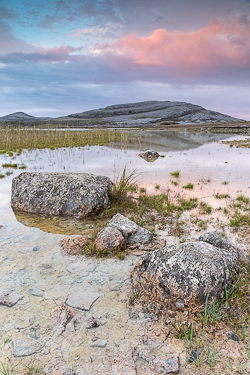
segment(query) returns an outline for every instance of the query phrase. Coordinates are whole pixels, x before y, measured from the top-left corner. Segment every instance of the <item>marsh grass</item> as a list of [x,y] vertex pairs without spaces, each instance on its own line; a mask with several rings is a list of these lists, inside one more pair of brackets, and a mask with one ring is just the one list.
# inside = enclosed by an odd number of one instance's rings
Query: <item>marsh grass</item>
[[184,184],[183,188],[186,189],[192,190],[194,186],[192,183],[189,183],[185,185]]
[[129,192],[133,191],[135,190],[137,185],[138,179],[141,173],[139,173],[136,169],[131,172],[128,175],[126,172],[126,168],[125,166],[121,174],[116,177],[115,176],[114,182],[113,189],[111,193],[111,197],[112,201],[119,202],[126,200]]
[[178,170],[171,172],[170,175],[176,178],[179,178],[180,174],[180,171]]
[[223,199],[230,198],[230,195],[229,194],[217,193],[215,196],[215,198],[219,199]]
[[13,156],[15,152],[20,155],[23,149],[41,149],[48,148],[52,150],[63,147],[80,147],[96,145],[105,145],[114,142],[120,142],[126,145],[129,138],[131,142],[137,142],[137,137],[135,133],[130,137],[128,132],[125,130],[102,130],[98,129],[94,130],[73,131],[69,129],[61,130],[57,130],[33,128],[24,128],[14,129],[10,127],[0,128],[0,154],[5,154],[6,152],[9,156]]

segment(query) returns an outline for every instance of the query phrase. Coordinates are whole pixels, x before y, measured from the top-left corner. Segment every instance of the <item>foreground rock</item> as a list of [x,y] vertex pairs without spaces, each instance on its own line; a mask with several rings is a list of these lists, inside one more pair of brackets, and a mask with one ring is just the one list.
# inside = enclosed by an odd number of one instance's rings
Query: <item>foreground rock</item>
[[114,228],[110,227],[106,227],[98,233],[95,243],[96,250],[102,250],[104,249],[108,251],[124,250],[126,247],[126,242],[124,237],[118,229],[114,227]]
[[13,179],[12,186],[12,191],[11,204],[14,209],[32,213],[36,213],[48,215],[54,215],[73,216],[79,218],[96,213],[110,205],[109,193],[112,188],[112,182],[108,177],[102,176],[97,176],[86,173],[34,173],[24,172]]
[[148,150],[144,152],[139,154],[139,156],[148,162],[152,162],[158,159],[160,156],[156,151],[152,150]]
[[61,247],[64,252],[70,255],[83,255],[85,250],[86,250],[87,245],[91,242],[89,237],[87,236],[80,236],[74,235],[76,236],[71,236],[67,237],[62,240],[61,241]]
[[146,244],[152,241],[153,237],[152,233],[151,233],[146,229],[141,227],[126,217],[118,213],[108,222],[107,227],[114,228],[118,229],[121,232],[125,239],[127,244]]
[[216,299],[223,298],[225,287],[230,288],[233,277],[237,277],[240,264],[240,256],[239,252],[233,245],[229,246],[229,242],[225,243],[223,238],[215,233],[210,233],[202,237],[196,242],[185,243],[175,246],[166,247],[147,254],[137,264],[132,272],[132,282],[133,286],[141,295],[149,308],[158,313],[163,313],[170,309],[174,310],[187,308],[194,309],[203,309],[207,295]]

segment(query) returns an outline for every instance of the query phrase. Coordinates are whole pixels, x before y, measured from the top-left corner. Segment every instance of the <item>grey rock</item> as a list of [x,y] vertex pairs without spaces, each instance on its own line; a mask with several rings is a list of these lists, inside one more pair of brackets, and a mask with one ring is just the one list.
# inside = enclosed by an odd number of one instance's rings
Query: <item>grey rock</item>
[[193,350],[191,353],[191,354],[188,360],[189,363],[193,363],[198,357],[198,355],[197,351]]
[[231,331],[230,331],[226,333],[227,337],[232,340],[236,342],[237,340],[238,342],[238,335]]
[[134,242],[139,245],[140,244],[152,242],[153,236],[148,230],[143,228],[139,226],[134,222],[119,213],[118,213],[108,222],[107,227],[110,227],[118,229],[126,239],[126,242],[130,244]]
[[95,242],[95,246],[97,250],[101,250],[105,249],[111,252],[117,250],[124,250],[126,247],[126,242],[124,237],[120,231],[117,228],[113,227],[106,227],[100,231],[97,235]]
[[14,341],[13,346],[13,353],[15,357],[20,357],[32,355],[32,354],[40,352],[42,348],[41,344],[36,340],[31,338],[26,338],[28,339],[21,339]]
[[17,302],[23,298],[23,295],[21,295],[18,293],[14,291],[11,291],[8,290],[0,292],[0,305],[4,305],[10,307],[14,306]]
[[100,294],[93,292],[94,293],[86,292],[78,292],[76,293],[72,293],[68,298],[66,301],[66,304],[71,307],[76,308],[87,311],[89,311],[94,302],[100,297]]
[[223,298],[225,287],[229,288],[234,278],[237,277],[240,266],[240,255],[236,248],[228,247],[224,248],[223,241],[221,243],[221,247],[216,247],[209,243],[200,240],[196,242],[184,243],[179,245],[166,247],[147,254],[136,265],[132,272],[132,283],[134,288],[139,291],[145,303],[148,303],[153,310],[158,313],[163,313],[170,309],[174,310],[185,307],[203,309],[207,297],[218,299]]
[[109,193],[112,188],[112,182],[108,177],[102,176],[96,176],[86,173],[37,173],[23,172],[12,180],[12,191],[11,204],[14,209],[27,212],[51,215],[73,216],[79,218],[96,213],[110,205]]
[[97,339],[91,347],[105,348],[108,342],[108,340],[104,339]]
[[38,297],[44,297],[44,290],[42,290],[35,288],[31,288],[30,291],[31,294]]
[[33,247],[32,251],[35,252],[39,251],[40,249],[40,247],[36,246],[34,247]]
[[156,372],[161,374],[178,373],[180,370],[180,360],[178,356],[174,356],[173,358],[167,359],[163,357],[156,357],[151,363],[151,364],[154,368]]
[[75,375],[76,374],[74,370],[70,369],[68,369],[62,374],[65,375]]
[[139,156],[148,162],[153,162],[158,159],[160,155],[154,150],[148,150],[144,152],[139,154]]

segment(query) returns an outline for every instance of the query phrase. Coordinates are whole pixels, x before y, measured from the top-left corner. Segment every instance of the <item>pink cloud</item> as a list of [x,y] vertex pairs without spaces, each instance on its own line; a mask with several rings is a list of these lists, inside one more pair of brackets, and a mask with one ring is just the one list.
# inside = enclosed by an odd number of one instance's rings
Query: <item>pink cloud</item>
[[231,68],[250,69],[250,19],[245,16],[242,16],[235,19],[226,21],[212,21],[205,27],[190,33],[185,33],[181,31],[168,32],[166,29],[156,29],[149,37],[139,37],[133,34],[130,34],[112,44],[96,45],[96,49],[107,55],[119,56],[119,58],[125,57],[137,66],[161,67],[171,71],[175,76],[182,76],[199,71]]

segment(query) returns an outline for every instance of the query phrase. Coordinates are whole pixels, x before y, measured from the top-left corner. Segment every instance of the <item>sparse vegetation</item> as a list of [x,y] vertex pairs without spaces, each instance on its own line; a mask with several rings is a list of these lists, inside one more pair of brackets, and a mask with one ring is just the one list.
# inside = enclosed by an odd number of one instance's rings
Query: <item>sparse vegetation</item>
[[218,199],[223,199],[230,198],[230,195],[221,193],[218,193],[214,196]]
[[187,189],[192,190],[194,186],[192,183],[189,183],[184,186],[182,187],[185,189]]
[[172,176],[178,178],[179,178],[180,174],[180,171],[176,170],[177,171],[174,171],[170,173],[171,175]]

